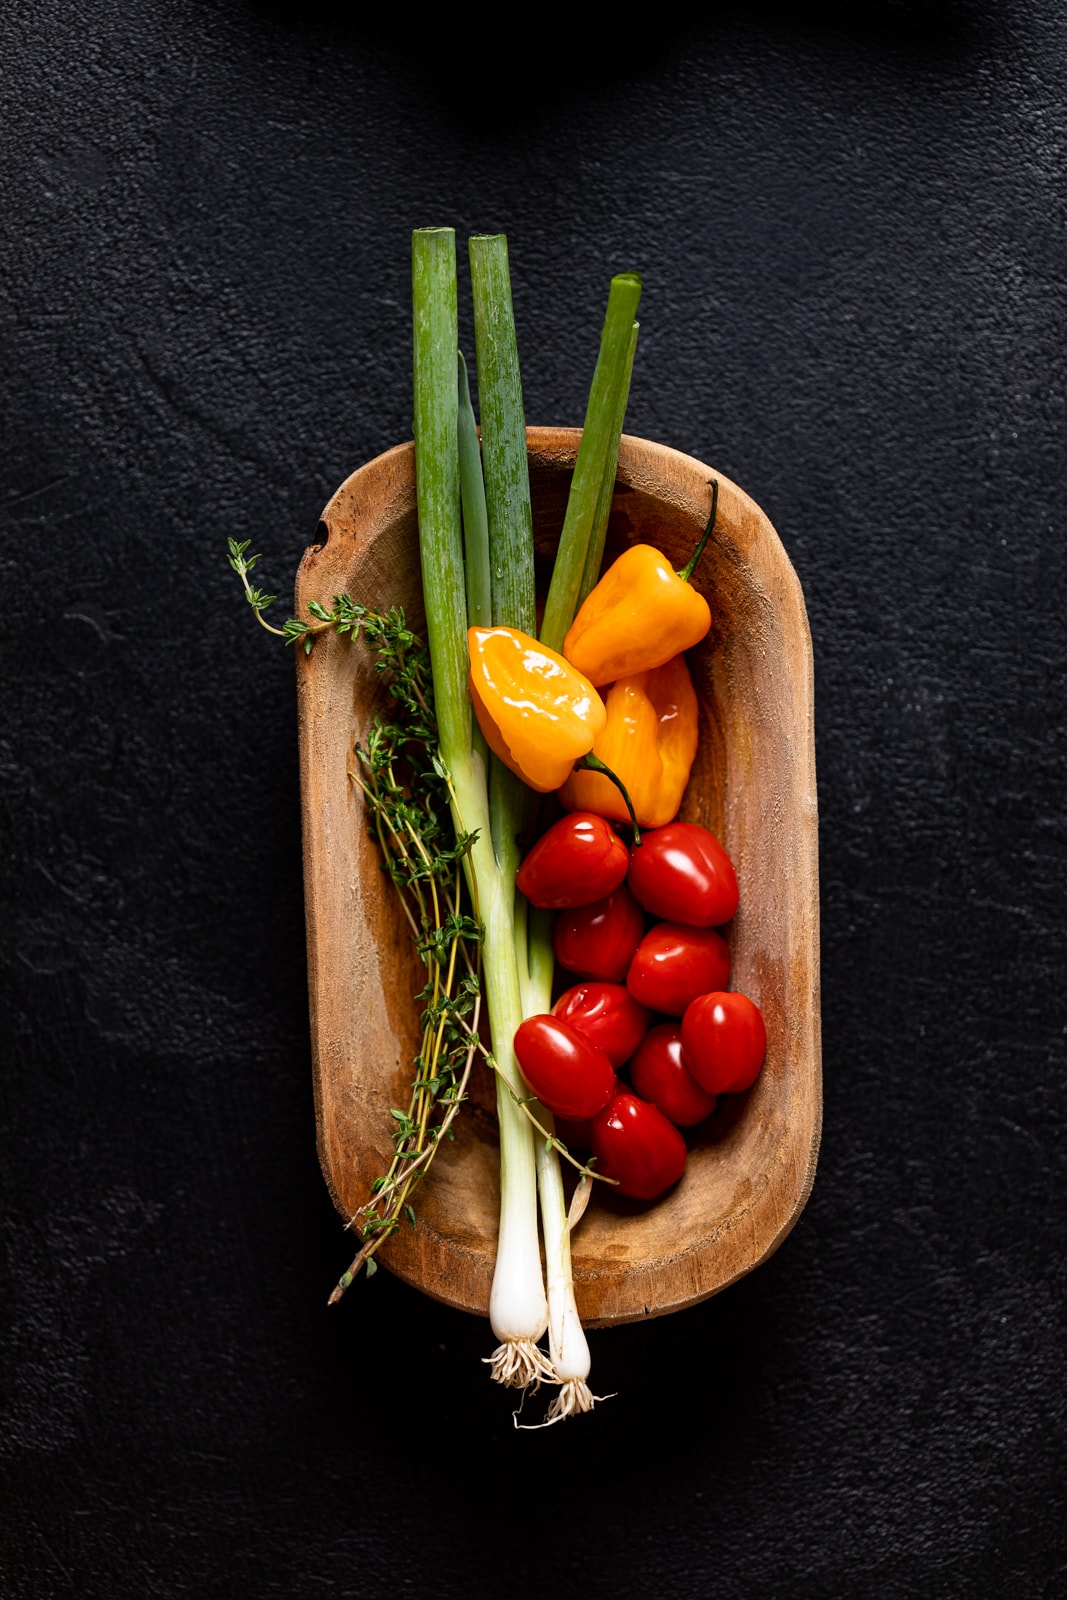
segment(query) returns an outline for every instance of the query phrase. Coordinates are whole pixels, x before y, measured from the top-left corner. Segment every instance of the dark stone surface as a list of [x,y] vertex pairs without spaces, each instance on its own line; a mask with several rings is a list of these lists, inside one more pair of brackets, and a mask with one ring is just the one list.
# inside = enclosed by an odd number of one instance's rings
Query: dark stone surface
[[[1064,1592],[1063,1102],[1065,925],[1063,439],[1067,37],[1054,7],[1028,3],[721,5],[684,30],[663,17],[607,46],[580,41],[553,15],[521,35],[513,76],[483,87],[489,44],[467,45],[474,18],[452,13],[420,32],[407,12],[340,26],[316,0],[17,0],[3,12],[4,574],[4,1286],[4,1594],[13,1600],[519,1594],[703,1597],[1045,1596]],[[824,970],[825,1138],[812,1201],[779,1255],[732,1291],[679,1317],[593,1336],[596,1384],[619,1396],[580,1424],[524,1435],[485,1378],[486,1329],[379,1276],[327,1315],[323,1302],[346,1248],[315,1163],[308,1054],[292,666],[249,622],[223,556],[226,535],[253,538],[269,585],[285,591],[325,498],[353,467],[409,433],[408,233],[426,221],[509,233],[529,421],[580,422],[609,272],[636,264],[646,283],[629,429],[693,451],[742,483],[773,517],[805,586],[816,651]]]

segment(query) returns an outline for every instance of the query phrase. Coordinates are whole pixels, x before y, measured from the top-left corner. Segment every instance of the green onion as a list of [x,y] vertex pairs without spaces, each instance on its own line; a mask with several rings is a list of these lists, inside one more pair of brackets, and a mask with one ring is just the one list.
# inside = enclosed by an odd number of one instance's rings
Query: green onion
[[[601,345],[541,632],[542,642],[560,651],[581,600],[597,582],[606,535],[638,330],[633,319],[640,293],[640,279],[630,273],[612,280]],[[561,1389],[545,1417],[547,1424],[592,1408],[596,1400],[589,1387],[590,1354],[575,1302],[570,1245],[571,1219],[567,1216],[558,1161],[550,1147],[538,1146],[538,1175],[547,1270],[550,1356]],[[549,1009],[553,971],[551,916],[532,911],[527,941],[528,1012]]]
[[[549,1358],[560,1391],[547,1411],[546,1424],[592,1408],[596,1400],[587,1384],[592,1360],[577,1308],[574,1290],[570,1242],[570,1230],[558,1154],[547,1140],[538,1140],[536,1147],[538,1182],[544,1243],[549,1314]],[[529,966],[524,1008],[528,1016],[550,1011],[553,976],[552,913],[531,907],[528,948]],[[534,1111],[538,1121],[550,1134],[554,1133],[554,1117],[539,1104]]]
[[[472,287],[482,449],[492,591],[492,623],[536,635],[536,603],[529,476],[521,382],[509,276],[506,238],[502,235],[473,235],[468,242]],[[518,836],[527,830],[537,802],[518,776],[493,757],[490,762],[490,813],[493,843],[501,871],[513,882],[519,863]],[[520,948],[525,942],[524,909],[516,900],[516,931]]]
[[[536,598],[526,435],[505,239],[501,236],[478,236],[469,240],[491,566],[493,575],[493,623],[536,635]],[[589,1351],[575,1305],[565,1202],[558,1155],[550,1140],[535,1139],[536,1170],[544,1239],[548,1300],[549,1355],[552,1375],[562,1388],[552,1408],[560,1416],[588,1407]],[[511,771],[493,758],[490,763],[490,796],[493,842],[501,872],[512,885],[520,863],[519,837],[534,815],[534,796]],[[527,904],[515,891],[514,942],[525,1016],[551,1009],[552,945],[536,912],[532,913],[537,935],[534,973],[528,967]],[[532,1108],[535,1120],[552,1132],[552,1116],[536,1102]]]
[[598,582],[615,486],[620,439],[628,401],[631,376],[639,329],[636,321],[632,326],[624,370],[620,377],[615,397],[615,412],[612,428],[612,436],[605,461],[602,480],[575,607],[575,612]]
[[[524,418],[505,241],[499,236],[478,236],[470,241],[479,389],[493,587],[493,622],[533,634],[536,628],[532,527]],[[572,618],[588,551],[594,544],[597,568],[602,553],[634,348],[634,312],[641,289],[633,275],[614,280],[585,430],[590,442],[580,451],[563,534],[546,615],[550,630],[554,603],[559,639],[542,632],[542,639],[558,650]],[[561,1391],[549,1412],[549,1421],[592,1407],[593,1397],[588,1387],[589,1350],[575,1304],[568,1223],[558,1156],[550,1139],[536,1143],[537,1175],[544,1238],[548,1293],[550,1362]],[[549,920],[528,909],[516,894],[515,943],[526,1016],[550,1010],[553,963]],[[501,869],[512,881],[519,864],[518,835],[532,814],[531,796],[512,773],[491,760],[491,809],[494,846]],[[537,1121],[551,1132],[554,1120],[539,1106],[533,1111]]]
[[484,478],[489,521],[494,623],[536,635],[536,604],[531,511],[525,424],[508,265],[507,243],[504,235],[475,235],[468,242],[472,287]]
[[[466,365],[462,353],[458,351],[458,423],[457,432],[465,562],[467,611],[468,626],[483,627],[491,625],[492,615],[488,526],[478,433],[470,397]],[[475,721],[472,727],[473,746],[484,767],[488,770],[489,752],[483,733]]]
[[523,1387],[547,1374],[537,1342],[548,1323],[537,1233],[536,1174],[532,1130],[519,1102],[520,1079],[511,1041],[523,1015],[513,939],[514,880],[501,873],[492,849],[483,763],[474,755],[467,683],[468,662],[459,487],[456,279],[455,241],[452,229],[426,229],[412,235],[416,475],[423,585],[442,759],[449,775],[454,818],[459,833],[477,832],[468,855],[472,900],[484,927],[484,978],[497,1071],[497,1106],[500,1129],[501,1212],[496,1266],[490,1300],[490,1321],[501,1344],[490,1361],[497,1380]]
[[[413,234],[416,473],[423,585],[443,765],[447,770],[457,834],[471,837],[466,862],[474,909],[484,928],[483,971],[493,1042],[501,1148],[501,1215],[489,1317],[501,1344],[490,1361],[496,1379],[522,1387],[546,1377],[561,1384],[547,1421],[591,1408],[588,1347],[575,1305],[567,1214],[558,1158],[551,1138],[535,1140],[522,1100],[529,1098],[514,1056],[513,1037],[524,1015],[550,1009],[553,967],[549,918],[529,911],[515,887],[520,835],[532,813],[533,796],[517,777],[491,756],[487,772],[467,693],[467,625],[506,625],[532,635],[536,628],[532,529],[525,424],[504,236],[479,235],[469,240],[481,419],[480,452],[463,359],[457,367],[455,234],[450,229],[427,229]],[[634,350],[640,279],[627,273],[612,280],[604,329],[542,632],[543,641],[559,651],[590,571],[595,579],[602,556]],[[549,1291],[546,1303],[537,1235],[536,1190],[540,1191]],[[536,1344],[548,1326],[551,1364]],[[533,1113],[551,1135],[552,1119],[536,1104]]]
[[477,428],[470,396],[466,364],[460,351],[458,355],[458,446],[466,576],[467,618],[468,626],[487,627],[492,625],[492,608],[488,517]]
[[642,285],[638,274],[628,273],[612,278],[600,347],[567,506],[567,510],[542,623],[541,641],[560,653],[576,607],[603,485],[609,474],[613,483],[622,420],[618,400],[630,365],[634,318]]

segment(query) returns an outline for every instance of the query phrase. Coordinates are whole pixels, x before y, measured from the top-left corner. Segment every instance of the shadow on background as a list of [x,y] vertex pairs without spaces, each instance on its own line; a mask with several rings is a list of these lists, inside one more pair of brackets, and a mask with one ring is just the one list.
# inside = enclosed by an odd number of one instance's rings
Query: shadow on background
[[[535,126],[555,108],[581,94],[609,92],[655,74],[664,64],[691,54],[714,56],[716,34],[739,27],[795,40],[809,48],[880,51],[929,70],[960,63],[986,47],[992,28],[988,11],[966,0],[811,0],[808,4],[771,0],[720,4],[699,20],[658,29],[655,38],[617,29],[601,34],[568,34],[561,49],[559,31],[545,28],[522,35],[517,50],[492,36],[457,27],[452,13],[412,25],[406,14],[382,12],[341,21],[331,0],[246,0],[256,15],[342,50],[366,48],[397,57],[390,69],[412,80],[460,128],[503,131]],[[998,9],[997,26],[1004,24],[1009,7]]]

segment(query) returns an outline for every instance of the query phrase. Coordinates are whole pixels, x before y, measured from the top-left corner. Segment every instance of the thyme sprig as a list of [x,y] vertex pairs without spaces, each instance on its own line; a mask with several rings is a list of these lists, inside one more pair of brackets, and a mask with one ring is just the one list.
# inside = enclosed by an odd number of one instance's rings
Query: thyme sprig
[[[361,1270],[375,1270],[374,1254],[406,1217],[415,1226],[410,1195],[427,1170],[442,1139],[452,1138],[452,1123],[465,1100],[470,1073],[479,1050],[481,925],[466,903],[463,863],[473,836],[454,833],[448,808],[448,786],[439,759],[421,734],[412,738],[405,722],[385,724],[379,718],[356,753],[360,768],[350,773],[362,794],[386,869],[397,889],[420,956],[427,969],[427,981],[417,997],[422,1035],[407,1108],[392,1107],[394,1153],[388,1169],[372,1184],[370,1198],[347,1222],[360,1239],[360,1250],[329,1296],[335,1304]],[[432,716],[432,700],[405,692],[417,673],[405,644],[406,679],[389,685],[416,714],[420,730]]]
[[466,1099],[471,1069],[479,1056],[503,1078],[508,1092],[538,1133],[577,1169],[582,1181],[603,1176],[576,1160],[538,1118],[539,1104],[517,1094],[480,1036],[482,923],[470,899],[463,864],[477,835],[457,831],[452,820],[450,779],[439,755],[429,651],[397,607],[380,613],[342,594],[333,597],[332,609],[314,600],[307,604],[313,623],[290,617],[280,629],[265,621],[262,614],[278,599],[253,585],[249,578],[262,555],[247,556],[250,541],[228,540],[229,564],[241,579],[248,602],[264,629],[310,654],[317,635],[331,629],[343,636],[362,636],[374,653],[374,669],[383,676],[395,708],[390,718],[379,714],[355,751],[356,763],[349,776],[358,788],[385,868],[393,883],[428,978],[414,1001],[420,1009],[421,1038],[407,1107],[391,1107],[393,1154],[386,1170],[373,1181],[369,1198],[345,1224],[359,1238],[360,1248],[327,1301],[335,1304],[363,1269],[369,1277],[378,1269],[374,1254],[405,1221],[417,1225],[412,1196],[443,1140],[453,1138],[453,1123]]
[[309,601],[310,622],[293,617],[277,628],[263,617],[278,598],[255,586],[249,577],[262,557],[248,554],[250,541],[228,540],[229,564],[240,578],[249,604],[263,628],[310,655],[316,636],[327,631],[367,641],[394,704],[391,715],[377,715],[363,743],[355,746],[356,767],[350,775],[358,788],[386,870],[395,885],[427,978],[414,1003],[420,1008],[421,1039],[407,1106],[390,1108],[394,1152],[386,1170],[372,1184],[369,1198],[346,1223],[359,1237],[360,1249],[329,1298],[338,1300],[362,1268],[373,1274],[377,1249],[407,1220],[415,1226],[411,1194],[431,1164],[441,1140],[452,1137],[452,1124],[466,1098],[468,1079],[480,1047],[482,925],[470,903],[462,867],[475,835],[456,831],[450,813],[450,781],[439,754],[429,653],[398,607],[381,613],[342,594],[333,597],[332,607]]
[[[308,610],[316,620],[312,624],[297,618],[288,618],[281,629],[266,621],[263,614],[276,602],[277,597],[255,587],[248,577],[263,555],[246,556],[251,540],[240,542],[228,538],[228,563],[241,579],[247,600],[260,624],[268,631],[282,638],[287,645],[301,645],[306,654],[310,655],[316,635],[332,629],[341,635],[350,634],[354,636],[362,630],[374,646],[380,641],[387,649],[392,643],[387,634],[395,623],[403,633],[403,613],[394,608],[388,613],[377,613],[352,600],[346,593],[333,597],[332,611],[317,601],[308,601]],[[415,635],[405,634],[409,643],[414,641]],[[386,670],[390,664],[387,660],[378,670]]]

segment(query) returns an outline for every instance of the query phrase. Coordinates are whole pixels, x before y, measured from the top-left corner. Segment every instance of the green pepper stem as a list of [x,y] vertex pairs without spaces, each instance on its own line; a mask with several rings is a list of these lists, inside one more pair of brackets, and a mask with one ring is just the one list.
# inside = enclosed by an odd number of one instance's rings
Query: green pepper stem
[[630,816],[635,849],[641,845],[641,835],[634,808],[627,789],[619,778],[600,758],[589,752],[575,764],[577,768],[595,771],[607,777],[617,788],[622,796]]
[[716,518],[719,489],[718,480],[708,480],[713,492],[710,514],[706,527],[689,561],[685,567],[677,572],[677,576],[683,581],[688,582],[691,578],[713,530]]

